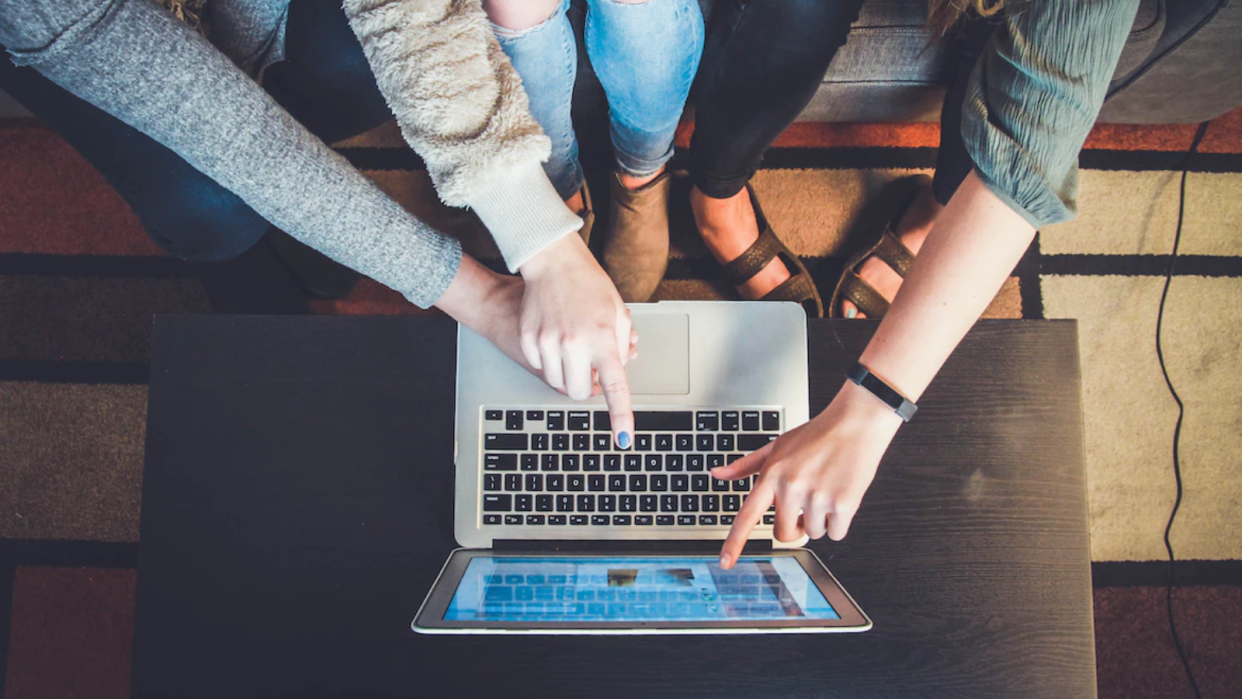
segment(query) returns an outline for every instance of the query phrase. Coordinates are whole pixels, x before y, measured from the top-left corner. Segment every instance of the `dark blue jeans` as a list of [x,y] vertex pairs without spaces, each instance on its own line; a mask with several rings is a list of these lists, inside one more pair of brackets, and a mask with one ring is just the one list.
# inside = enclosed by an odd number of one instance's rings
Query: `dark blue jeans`
[[[140,219],[151,239],[172,255],[193,262],[217,262],[237,258],[267,233],[270,224],[232,193],[147,136],[71,94],[29,68],[17,68],[0,51],[0,87],[74,147],[120,193]],[[263,86],[276,100],[314,134],[329,143],[362,133],[390,119],[392,115],[377,87],[362,49],[349,27],[339,0],[295,0],[290,6],[287,33],[286,61],[268,67]]]

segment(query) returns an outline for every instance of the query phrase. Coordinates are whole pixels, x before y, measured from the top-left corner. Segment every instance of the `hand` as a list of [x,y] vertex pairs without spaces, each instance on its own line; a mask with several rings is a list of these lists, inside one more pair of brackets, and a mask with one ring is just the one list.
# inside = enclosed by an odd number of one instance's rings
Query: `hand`
[[774,535],[779,542],[795,541],[804,534],[817,540],[826,534],[834,541],[843,539],[867,489],[874,478],[879,462],[902,421],[891,409],[864,389],[848,381],[827,408],[812,420],[732,464],[712,469],[713,477],[725,480],[739,479],[758,472],[760,476],[736,517],[722,550],[720,561],[723,568],[730,568],[737,561],[749,534],[775,500],[776,508]]
[[576,400],[589,398],[597,378],[609,408],[612,430],[617,443],[625,449],[632,438],[634,424],[627,378],[624,367],[633,354],[637,336],[633,331],[629,312],[612,283],[581,239],[575,235],[567,235],[543,250],[519,269],[526,283],[520,315],[521,352],[528,363],[543,374],[545,382]]

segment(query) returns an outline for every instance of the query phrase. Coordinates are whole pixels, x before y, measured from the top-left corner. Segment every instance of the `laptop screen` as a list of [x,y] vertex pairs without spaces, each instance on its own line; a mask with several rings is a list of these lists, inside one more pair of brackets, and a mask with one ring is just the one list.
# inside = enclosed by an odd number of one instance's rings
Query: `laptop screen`
[[444,621],[553,622],[616,622],[834,620],[840,618],[795,557],[745,556],[730,570],[721,569],[715,557],[622,556],[618,557],[495,557],[482,555],[472,558],[444,615]]

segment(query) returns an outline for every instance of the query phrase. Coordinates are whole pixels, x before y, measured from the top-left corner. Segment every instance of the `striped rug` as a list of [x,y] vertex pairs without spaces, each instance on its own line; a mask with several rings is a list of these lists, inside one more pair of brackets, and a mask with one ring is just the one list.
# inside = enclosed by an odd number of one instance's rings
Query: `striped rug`
[[[1171,453],[1175,407],[1158,368],[1154,342],[1156,311],[1176,227],[1180,169],[1189,169],[1183,238],[1165,319],[1165,356],[1187,410],[1180,451],[1187,493],[1171,538],[1178,554],[1177,625],[1205,696],[1231,697],[1242,666],[1242,627],[1226,620],[1242,618],[1242,477],[1242,349],[1242,109],[1213,120],[1197,155],[1186,157],[1195,126],[1097,126],[1081,156],[1081,217],[1042,231],[986,315],[1003,318],[1077,318],[1080,332],[1094,567],[1099,688],[1103,697],[1191,697],[1171,640],[1164,608],[1163,530],[1174,495]],[[0,664],[0,686],[8,697],[127,697],[152,313],[210,313],[204,292],[186,267],[150,243],[130,209],[74,151],[35,121],[0,121]],[[806,262],[823,289],[829,289],[852,245],[846,232],[865,201],[888,180],[912,172],[931,172],[939,138],[936,124],[860,125],[799,123],[781,137],[754,182],[774,229]],[[463,240],[469,251],[497,266],[498,254],[474,216],[439,205],[420,162],[390,124],[335,147],[411,211]],[[673,256],[659,298],[732,298],[720,285],[683,204],[674,211]],[[411,314],[421,312],[381,285],[364,282],[344,301],[315,303],[323,314]],[[583,150],[591,176],[602,174],[603,158]]]

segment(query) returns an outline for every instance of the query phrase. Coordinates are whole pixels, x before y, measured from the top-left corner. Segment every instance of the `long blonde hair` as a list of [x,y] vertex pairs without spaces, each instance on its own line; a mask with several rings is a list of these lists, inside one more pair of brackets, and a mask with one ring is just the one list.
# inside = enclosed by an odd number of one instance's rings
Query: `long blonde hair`
[[957,24],[965,14],[970,13],[983,17],[992,17],[1002,10],[1005,0],[928,0],[928,26],[932,30],[934,38],[942,36]]

